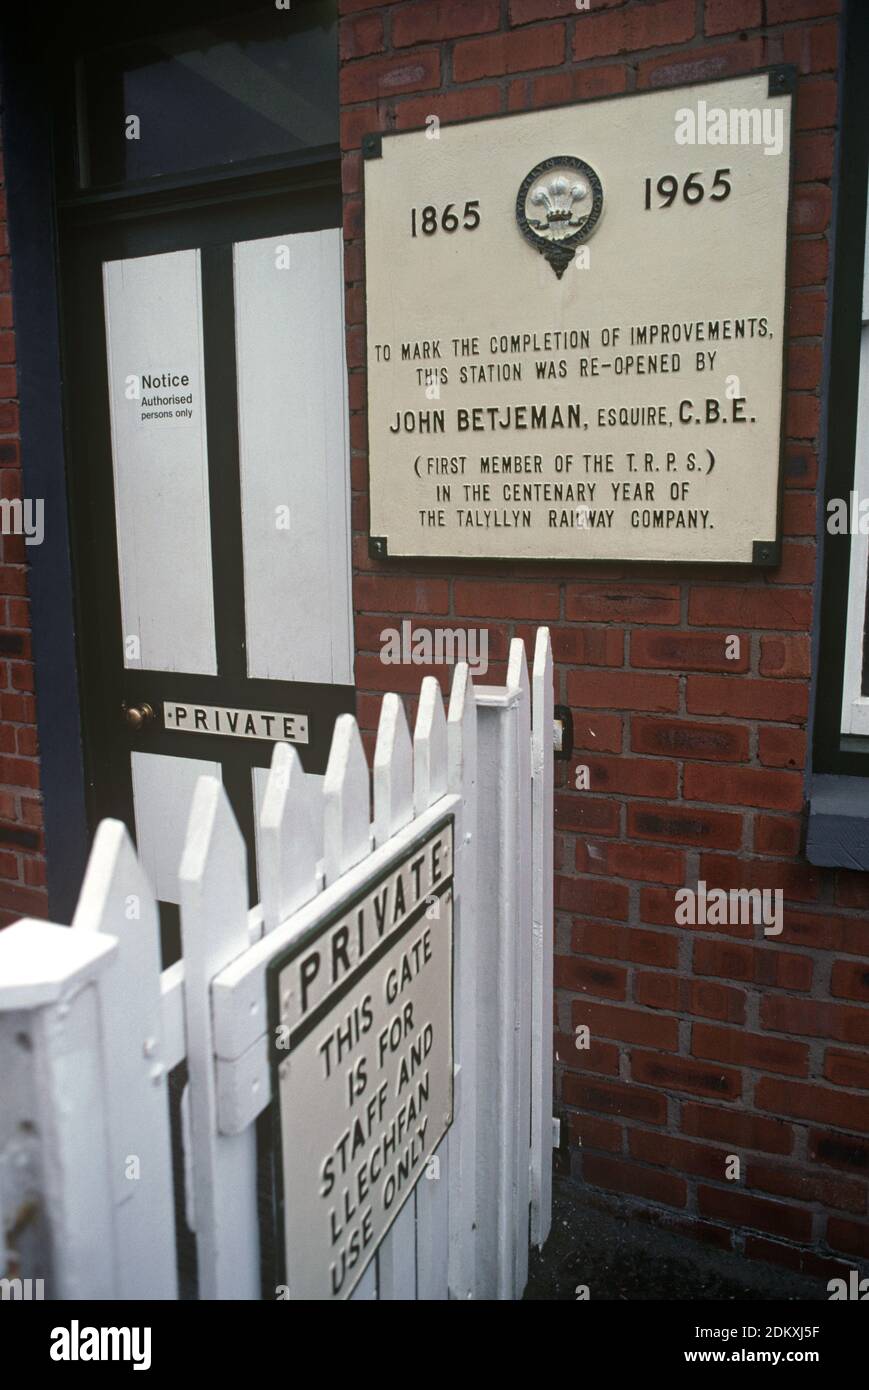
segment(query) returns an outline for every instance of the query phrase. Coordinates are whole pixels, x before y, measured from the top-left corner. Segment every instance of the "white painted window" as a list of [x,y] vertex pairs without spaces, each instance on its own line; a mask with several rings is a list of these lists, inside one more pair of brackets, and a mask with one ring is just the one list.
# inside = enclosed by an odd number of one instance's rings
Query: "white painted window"
[[862,295],[859,395],[855,455],[854,491],[850,500],[851,532],[851,540],[841,732],[845,734],[869,736],[869,658],[869,645],[864,636],[869,618],[869,596],[866,589],[869,576],[869,535],[860,531],[866,520],[858,510],[859,502],[869,498],[869,215],[867,215],[867,234]]

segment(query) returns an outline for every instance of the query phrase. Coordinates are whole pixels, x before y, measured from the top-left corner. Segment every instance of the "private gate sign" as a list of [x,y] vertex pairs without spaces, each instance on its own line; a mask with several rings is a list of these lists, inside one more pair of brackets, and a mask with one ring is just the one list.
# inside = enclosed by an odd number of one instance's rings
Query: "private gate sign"
[[284,1259],[283,1278],[289,1298],[324,1300],[349,1297],[368,1267],[382,1240],[429,1166],[453,1116],[452,974],[453,970],[453,816],[448,816],[352,898],[300,937],[269,969],[269,997],[277,1105],[278,1200]]

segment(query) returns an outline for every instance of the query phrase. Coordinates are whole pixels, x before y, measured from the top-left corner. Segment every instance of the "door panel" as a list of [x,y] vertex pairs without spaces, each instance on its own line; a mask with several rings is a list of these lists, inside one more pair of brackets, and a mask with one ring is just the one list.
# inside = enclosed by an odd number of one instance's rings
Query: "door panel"
[[352,682],[352,634],[349,550],[349,452],[343,318],[342,232],[334,228],[239,243],[234,247],[239,437],[248,674],[254,677],[342,683]]
[[216,659],[204,380],[200,261],[197,249],[104,263],[103,271],[114,487],[120,584],[124,665],[129,668],[217,674]]
[[157,898],[162,902],[179,904],[177,873],[179,866],[179,845],[184,845],[190,808],[198,777],[205,775],[221,777],[221,764],[217,761],[177,757],[137,751],[131,753],[131,767],[135,814],[135,832],[140,862],[148,874]]

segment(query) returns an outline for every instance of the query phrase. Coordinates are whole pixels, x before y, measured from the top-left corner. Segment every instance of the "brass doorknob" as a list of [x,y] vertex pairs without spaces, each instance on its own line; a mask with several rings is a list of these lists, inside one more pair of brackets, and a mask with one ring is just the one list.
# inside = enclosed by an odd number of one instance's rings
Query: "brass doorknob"
[[154,718],[154,711],[150,704],[144,703],[143,704],[130,706],[124,705],[124,716],[127,723],[134,731],[140,730],[146,722]]

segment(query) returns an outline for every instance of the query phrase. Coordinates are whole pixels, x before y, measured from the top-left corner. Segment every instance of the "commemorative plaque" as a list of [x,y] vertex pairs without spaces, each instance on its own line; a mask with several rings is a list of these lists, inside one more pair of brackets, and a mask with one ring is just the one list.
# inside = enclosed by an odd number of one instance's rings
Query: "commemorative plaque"
[[277,1172],[282,1286],[291,1300],[342,1300],[352,1293],[392,1223],[420,1180],[440,1180],[427,1166],[453,1118],[453,818],[449,815],[378,873],[361,891],[319,921],[269,967],[268,985],[278,1152]]
[[371,550],[374,556],[707,562],[777,564],[791,130],[792,70],[783,68],[729,80],[442,126],[432,116],[423,130],[365,138],[364,171]]

